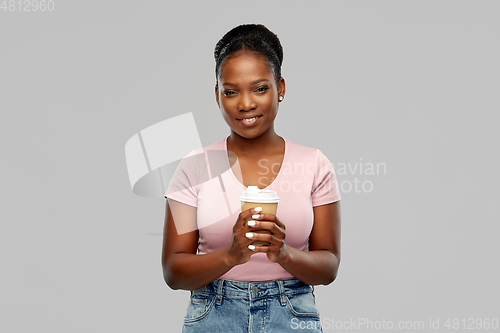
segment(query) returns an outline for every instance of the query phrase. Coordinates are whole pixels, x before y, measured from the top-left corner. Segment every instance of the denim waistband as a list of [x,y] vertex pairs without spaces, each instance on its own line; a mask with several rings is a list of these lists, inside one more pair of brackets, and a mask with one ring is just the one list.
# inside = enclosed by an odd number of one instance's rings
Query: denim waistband
[[245,282],[229,280],[218,279],[207,285],[199,289],[191,291],[191,295],[200,294],[217,294],[217,303],[220,303],[222,296],[243,298],[253,300],[264,297],[279,296],[283,304],[285,301],[284,295],[288,295],[311,292],[315,289],[313,286],[304,283],[298,279],[292,278],[293,279],[256,282]]

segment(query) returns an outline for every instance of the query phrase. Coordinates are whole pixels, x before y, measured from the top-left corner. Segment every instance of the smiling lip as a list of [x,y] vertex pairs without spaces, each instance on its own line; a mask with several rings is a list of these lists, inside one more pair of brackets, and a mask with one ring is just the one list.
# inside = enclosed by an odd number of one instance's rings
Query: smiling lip
[[263,115],[259,115],[257,116],[249,116],[242,118],[237,118],[237,120],[241,120],[254,118],[257,117],[257,118],[262,116]]
[[[248,117],[242,118],[237,118],[238,121],[244,126],[248,127],[252,126],[257,123],[262,116],[263,115],[259,115],[259,116]],[[245,119],[253,119],[251,120],[243,120]]]

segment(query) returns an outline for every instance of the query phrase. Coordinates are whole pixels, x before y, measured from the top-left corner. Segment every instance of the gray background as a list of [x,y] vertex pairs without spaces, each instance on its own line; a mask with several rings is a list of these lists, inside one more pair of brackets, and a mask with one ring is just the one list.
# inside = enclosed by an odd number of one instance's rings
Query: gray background
[[[193,111],[203,145],[214,143],[230,133],[215,104],[213,47],[226,31],[241,23],[262,23],[279,35],[284,47],[283,75],[288,87],[276,121],[276,132],[294,142],[320,149],[335,164],[386,163],[386,173],[368,175],[352,172],[338,176],[340,182],[370,181],[373,191],[342,191],[342,260],[339,275],[334,284],[315,288],[320,315],[329,320],[424,321],[440,319],[441,331],[448,318],[499,318],[498,215],[498,142],[500,70],[499,1],[284,1],[214,2],[64,1],[56,0],[54,12],[0,11],[0,77],[2,201],[0,243],[1,270],[0,299],[0,331],[11,332],[179,332],[188,301],[188,291],[171,291],[163,280],[160,261],[165,199],[137,197],[130,189],[123,147],[129,138],[146,127],[179,114]],[[374,331],[361,327],[350,330]]]

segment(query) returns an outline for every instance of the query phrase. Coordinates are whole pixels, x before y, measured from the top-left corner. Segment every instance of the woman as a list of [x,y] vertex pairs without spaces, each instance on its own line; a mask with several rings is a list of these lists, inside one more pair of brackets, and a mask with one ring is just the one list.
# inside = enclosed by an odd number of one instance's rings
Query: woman
[[[206,156],[209,151],[223,151],[228,167],[219,177],[209,177],[203,182],[199,162],[182,162],[172,180],[166,195],[167,200],[162,260],[165,282],[173,289],[191,290],[191,299],[184,322],[183,332],[287,332],[297,329],[302,332],[322,332],[319,315],[314,302],[313,285],[330,284],[336,278],[340,260],[340,197],[333,168],[326,157],[318,150],[302,146],[277,135],[273,127],[279,104],[285,97],[285,82],[281,75],[283,52],[278,37],[262,25],[247,24],[238,26],[227,33],[215,46],[216,74],[215,96],[223,117],[231,131],[229,137],[190,155]],[[258,208],[232,213],[230,208],[239,205],[239,194],[250,185],[277,192],[280,198],[277,214],[262,214]],[[255,241],[268,241],[270,246],[255,246]],[[269,230],[270,234],[254,233],[258,230]],[[208,161],[209,172],[214,169]]]

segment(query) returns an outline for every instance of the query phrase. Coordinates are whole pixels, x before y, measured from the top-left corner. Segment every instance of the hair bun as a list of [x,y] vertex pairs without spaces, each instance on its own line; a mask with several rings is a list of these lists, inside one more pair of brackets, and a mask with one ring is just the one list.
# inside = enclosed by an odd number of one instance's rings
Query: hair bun
[[228,55],[236,51],[244,49],[252,50],[261,54],[267,58],[273,70],[276,81],[280,80],[281,74],[281,67],[283,60],[283,49],[281,44],[277,35],[272,32],[262,24],[243,24],[234,28],[225,34],[217,43],[214,50],[214,56],[216,63],[216,78],[219,78],[221,64]]

